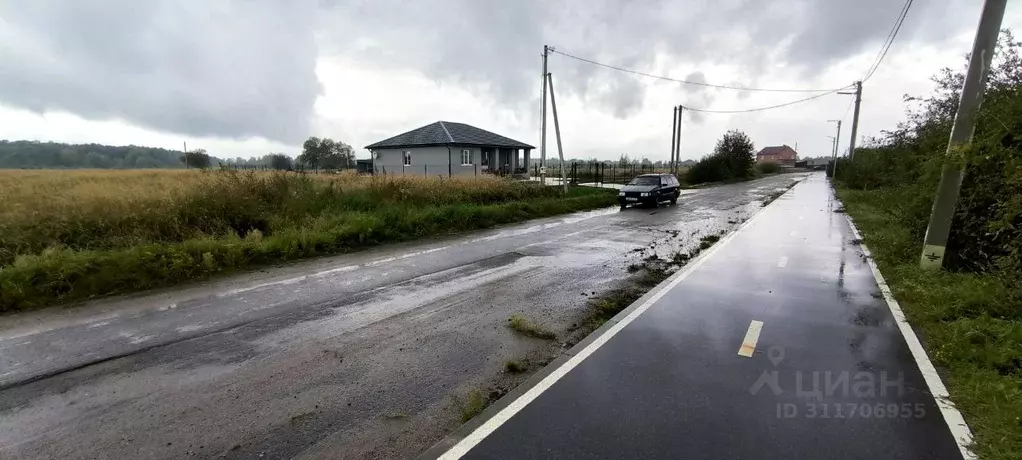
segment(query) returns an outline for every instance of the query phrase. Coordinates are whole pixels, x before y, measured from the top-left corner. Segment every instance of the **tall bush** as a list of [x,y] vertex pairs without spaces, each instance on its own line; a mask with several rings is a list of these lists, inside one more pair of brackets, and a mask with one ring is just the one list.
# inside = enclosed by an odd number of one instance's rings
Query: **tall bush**
[[936,91],[928,97],[906,97],[906,102],[913,104],[906,121],[855,150],[853,159],[842,159],[837,166],[837,180],[851,188],[866,190],[882,188],[897,189],[902,197],[903,214],[898,216],[921,238],[925,230],[941,168],[945,165],[966,168],[949,239],[945,266],[953,270],[982,271],[999,268],[1022,274],[1022,134],[1022,59],[1019,54],[1022,42],[1015,41],[1010,31],[1004,31],[999,41],[982,106],[978,112],[975,132],[971,146],[949,154],[945,152],[965,73],[945,68],[931,79],[936,85]]
[[765,161],[756,165],[756,169],[759,174],[773,174],[781,172],[782,169],[780,164],[775,162],[769,161]]
[[730,130],[719,139],[713,153],[704,157],[689,169],[686,176],[686,182],[693,184],[750,179],[754,175],[753,168],[755,162],[754,157],[754,145],[746,134],[738,130]]

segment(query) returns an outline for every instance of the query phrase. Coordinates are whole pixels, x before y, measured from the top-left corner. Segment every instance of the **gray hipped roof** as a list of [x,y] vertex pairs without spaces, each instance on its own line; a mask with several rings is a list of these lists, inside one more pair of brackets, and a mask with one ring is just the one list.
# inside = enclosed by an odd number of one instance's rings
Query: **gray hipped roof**
[[461,123],[439,121],[422,127],[367,146],[366,149],[398,148],[408,147],[446,145],[452,144],[461,145],[476,145],[494,147],[533,149],[533,146],[469,125]]

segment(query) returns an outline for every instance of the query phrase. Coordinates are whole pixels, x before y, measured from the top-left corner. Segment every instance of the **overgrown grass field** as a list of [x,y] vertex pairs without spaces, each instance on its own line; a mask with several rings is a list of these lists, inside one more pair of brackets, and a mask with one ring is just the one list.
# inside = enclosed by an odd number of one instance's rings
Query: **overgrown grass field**
[[444,234],[615,204],[615,191],[573,186],[565,196],[561,189],[494,178],[387,177],[222,171],[138,170],[131,171],[95,170],[0,170],[0,312],[23,309],[157,287],[259,265],[319,255],[356,250],[370,245]]

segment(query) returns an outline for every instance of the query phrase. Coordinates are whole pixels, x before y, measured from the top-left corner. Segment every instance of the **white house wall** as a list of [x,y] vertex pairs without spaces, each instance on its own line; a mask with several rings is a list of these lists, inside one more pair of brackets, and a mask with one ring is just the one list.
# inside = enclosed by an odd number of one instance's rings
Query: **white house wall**
[[[375,149],[376,156],[373,160],[375,172],[381,174],[415,175],[426,176],[447,175],[449,171],[455,175],[469,175],[482,174],[483,167],[479,165],[481,158],[481,149],[477,147],[464,147],[450,146],[450,152],[446,146],[418,147],[400,149]],[[464,148],[472,151],[472,165],[461,165],[461,152]],[[403,165],[403,151],[411,151],[411,165]]]

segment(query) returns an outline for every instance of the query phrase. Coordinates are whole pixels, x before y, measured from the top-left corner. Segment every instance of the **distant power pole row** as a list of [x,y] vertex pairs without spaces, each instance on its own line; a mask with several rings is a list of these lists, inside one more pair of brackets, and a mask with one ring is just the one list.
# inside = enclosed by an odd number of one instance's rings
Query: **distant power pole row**
[[834,140],[832,148],[832,166],[831,177],[836,177],[837,159],[838,152],[842,120],[827,120],[830,122],[836,122],[837,126],[837,130],[835,138],[833,137]]

